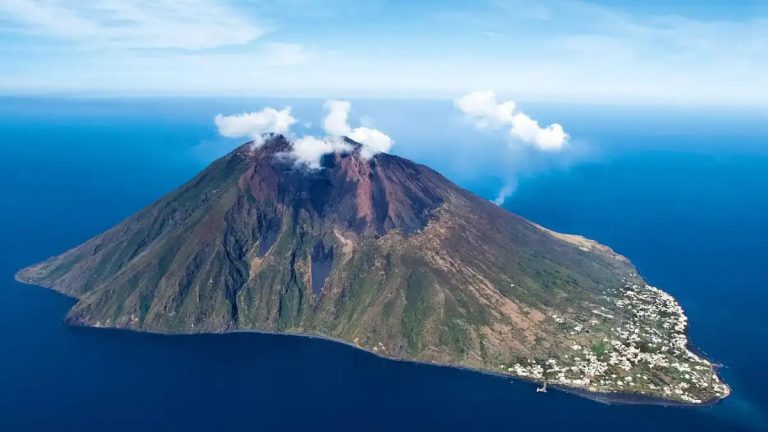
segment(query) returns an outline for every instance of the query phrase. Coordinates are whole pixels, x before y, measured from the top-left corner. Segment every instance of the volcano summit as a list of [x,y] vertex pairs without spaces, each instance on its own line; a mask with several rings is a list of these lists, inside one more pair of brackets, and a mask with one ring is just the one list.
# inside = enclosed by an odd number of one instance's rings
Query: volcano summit
[[695,404],[716,401],[730,393],[708,361],[688,349],[686,316],[673,297],[645,283],[628,260],[604,246],[579,236],[559,234],[525,220],[461,188],[429,168],[390,154],[363,155],[359,144],[346,139],[345,150],[324,155],[319,169],[302,168],[290,156],[292,143],[281,135],[272,135],[258,149],[249,143],[213,163],[195,178],[113,228],[60,255],[20,271],[15,277],[22,282],[48,287],[80,300],[66,315],[68,324],[164,333],[226,332],[251,330],[320,336],[344,341],[385,357],[464,367],[515,376],[612,398],[625,395],[650,401]]

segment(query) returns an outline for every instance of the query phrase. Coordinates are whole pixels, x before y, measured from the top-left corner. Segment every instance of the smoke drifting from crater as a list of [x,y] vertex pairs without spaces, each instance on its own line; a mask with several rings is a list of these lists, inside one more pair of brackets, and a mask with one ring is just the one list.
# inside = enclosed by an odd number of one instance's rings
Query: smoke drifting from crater
[[350,151],[352,146],[339,137],[318,138],[313,136],[304,136],[292,141],[292,150],[286,156],[295,160],[296,164],[304,166],[310,169],[321,169],[321,160],[324,155],[336,152]]
[[349,151],[353,149],[352,145],[345,141],[343,136],[360,143],[360,156],[366,160],[378,153],[387,152],[392,148],[393,140],[381,130],[365,126],[351,127],[349,121],[349,114],[352,102],[339,100],[327,100],[324,105],[326,114],[322,122],[323,129],[327,136],[319,137],[308,135],[296,137],[291,133],[291,126],[299,121],[291,115],[291,107],[280,110],[270,107],[266,107],[259,111],[232,115],[217,114],[214,119],[220,135],[233,138],[250,137],[254,142],[254,146],[259,147],[263,142],[262,135],[268,133],[278,133],[286,135],[292,146],[292,150],[283,156],[294,159],[297,165],[312,169],[319,169],[321,159],[323,155],[339,151]]
[[493,201],[496,204],[500,206],[504,204],[507,199],[514,193],[517,187],[517,181],[513,180],[508,180],[506,184],[501,188],[496,197]]
[[266,133],[288,133],[292,125],[297,121],[291,114],[291,107],[286,107],[280,111],[270,107],[266,107],[259,111],[230,115],[217,114],[213,120],[218,129],[219,134],[226,137],[237,138],[241,138],[248,137],[252,139],[255,147],[260,146],[263,142],[262,135]]
[[569,140],[569,136],[558,122],[542,128],[537,121],[517,109],[517,105],[513,99],[498,103],[495,92],[486,90],[472,92],[456,100],[456,105],[475,126],[482,129],[509,127],[508,132],[511,138],[534,146],[541,151],[561,151]]
[[506,129],[508,136],[508,150],[516,156],[515,167],[511,167],[510,171],[504,185],[493,202],[501,206],[514,192],[517,186],[516,171],[521,165],[526,163],[526,156],[531,157],[531,153],[522,147],[528,147],[543,155],[532,155],[538,159],[548,153],[554,157],[568,150],[570,137],[561,125],[556,123],[543,127],[528,115],[519,110],[517,104],[514,100],[498,101],[495,92],[488,90],[480,90],[469,93],[455,100],[455,105],[471,123],[476,128],[482,130],[493,130]]
[[323,122],[323,126],[326,133],[332,137],[337,137],[346,136],[353,140],[362,144],[361,155],[364,158],[369,158],[378,153],[387,152],[391,149],[393,142],[391,138],[380,130],[363,126],[352,128],[349,124],[348,119],[352,104],[348,101],[334,100],[328,100],[324,105],[328,113]]

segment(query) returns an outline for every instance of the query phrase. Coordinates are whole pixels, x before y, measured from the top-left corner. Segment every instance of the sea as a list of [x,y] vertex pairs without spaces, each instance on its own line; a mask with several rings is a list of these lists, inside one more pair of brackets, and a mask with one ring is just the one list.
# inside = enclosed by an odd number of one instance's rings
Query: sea
[[213,116],[289,106],[299,121],[293,128],[295,135],[318,134],[323,112],[323,99],[212,98],[35,96],[0,97],[0,431],[195,431],[200,430],[281,431],[550,431],[745,431],[768,430],[768,131],[768,109],[719,106],[639,106],[520,102],[521,109],[544,124],[560,123],[571,136],[566,150],[546,153],[509,140],[508,130],[478,130],[460,116],[450,100],[352,100],[352,124],[379,128],[395,140],[391,152],[433,167],[461,186],[492,200],[505,185],[512,192],[503,207],[552,229],[590,237],[629,257],[648,282],[675,295],[689,316],[691,342],[721,367],[719,372],[732,389],[732,396],[713,406],[693,408],[601,403],[556,390],[537,394],[534,384],[459,369],[387,360],[339,343],[302,337],[255,334],[168,336],[64,326],[63,317],[75,301],[48,290],[14,282],[16,270],[68,249],[110,227],[176,187],[242,141],[218,136]]

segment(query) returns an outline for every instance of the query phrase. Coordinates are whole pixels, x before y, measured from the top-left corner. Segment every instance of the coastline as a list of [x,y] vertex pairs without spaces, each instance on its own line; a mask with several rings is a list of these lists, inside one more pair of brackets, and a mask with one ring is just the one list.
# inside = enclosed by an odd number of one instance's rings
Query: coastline
[[[222,332],[197,333],[199,334],[222,335],[244,333],[250,333],[280,336],[290,336],[321,340],[343,344],[379,358],[393,361],[455,369],[492,376],[509,380],[521,381],[527,384],[533,385],[532,392],[536,387],[544,382],[506,373],[502,373],[489,369],[484,369],[454,364],[423,361],[405,358],[387,356],[364,348],[345,340],[315,333],[280,332],[250,329],[246,330],[242,329]],[[611,393],[593,392],[584,389],[556,384],[549,384],[548,387],[574,395],[602,403],[609,404],[638,405],[652,405],[673,407],[690,408],[713,406],[720,402],[724,398],[716,398],[696,404],[671,400],[635,393],[625,393],[617,392]],[[177,336],[182,335],[177,333],[155,332],[148,332],[126,329],[140,333],[150,333],[165,336]]]
[[[405,358],[387,356],[364,348],[345,340],[315,333],[280,332],[251,329],[242,329],[229,331],[185,334],[162,332],[148,332],[129,329],[124,329],[139,333],[150,333],[168,337],[201,334],[216,335],[239,334],[246,334],[251,333],[278,336],[290,336],[321,340],[343,344],[382,359],[393,361],[455,369],[492,376],[509,380],[521,381],[534,386],[531,391],[535,391],[535,386],[542,385],[544,381],[538,381],[506,373],[502,373],[489,369],[484,369],[454,364],[423,361]],[[692,408],[713,406],[725,398],[716,398],[696,404],[665,399],[636,393],[606,392],[593,392],[584,389],[556,384],[548,384],[548,387],[570,394],[606,404],[639,405],[650,405],[685,408]],[[82,326],[90,328],[98,327]],[[117,328],[109,329],[122,330]]]
[[[532,391],[544,382],[507,373],[503,373],[490,369],[484,369],[456,364],[433,362],[385,355],[372,351],[346,340],[318,333],[296,332],[284,332],[255,329],[237,329],[231,330],[183,333],[148,330],[142,330],[125,327],[116,327],[96,326],[79,323],[64,322],[68,326],[103,330],[124,331],[168,337],[178,337],[204,335],[225,336],[229,334],[260,334],[264,335],[298,337],[313,339],[342,344],[373,356],[387,360],[414,364],[449,368],[487,375],[510,380],[520,381],[533,386]],[[582,388],[565,386],[558,384],[549,384],[549,388],[604,404],[631,405],[650,405],[670,407],[689,408],[707,407],[715,405],[731,394],[731,387],[721,379],[728,389],[727,395],[722,398],[715,398],[696,404],[650,396],[638,393],[606,392],[593,392]],[[17,282],[27,285],[41,287],[63,296],[78,301],[77,297],[60,291],[52,287],[37,284],[24,279],[19,276],[25,269],[21,269],[13,276]],[[710,362],[716,369],[722,366],[714,362],[699,349],[690,343],[689,337],[687,347],[698,355]]]

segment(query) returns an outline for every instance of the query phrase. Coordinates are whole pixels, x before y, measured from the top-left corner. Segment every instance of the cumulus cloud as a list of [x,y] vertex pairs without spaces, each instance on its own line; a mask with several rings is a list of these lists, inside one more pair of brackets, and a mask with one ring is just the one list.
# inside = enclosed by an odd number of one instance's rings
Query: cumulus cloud
[[525,165],[545,157],[552,158],[546,154],[559,153],[565,149],[570,137],[560,124],[554,123],[545,127],[540,126],[538,122],[519,110],[514,100],[498,101],[496,94],[492,91],[485,90],[472,92],[457,99],[454,104],[476,128],[487,130],[506,130],[510,138],[508,147],[509,157],[515,160],[509,168],[505,183],[493,201],[498,205],[502,205],[513,194],[517,187],[516,173]]
[[[368,159],[379,153],[389,151],[393,143],[392,139],[380,130],[364,126],[353,128],[349,125],[349,114],[352,104],[348,101],[328,100],[324,105],[326,113],[321,125],[327,136],[319,137],[308,135],[297,138],[292,135],[288,136],[292,149],[280,156],[294,160],[297,165],[312,169],[320,169],[323,155],[336,152],[351,151],[354,147],[343,137],[347,137],[361,144],[360,152],[361,158]],[[292,125],[299,121],[292,116],[290,106],[278,111],[270,106],[258,111],[232,115],[217,114],[213,119],[221,136],[236,138],[248,137],[254,140],[254,147],[263,144],[262,134],[267,133],[289,134]]]
[[380,130],[364,126],[352,128],[349,123],[349,113],[351,109],[351,102],[342,100],[327,100],[324,105],[326,114],[322,122],[323,131],[329,136],[322,138],[311,136],[305,136],[293,141],[292,150],[287,156],[293,158],[297,164],[312,169],[319,169],[323,155],[341,151],[351,151],[354,147],[342,138],[347,137],[361,144],[360,152],[361,158],[368,159],[379,153],[389,151],[393,143],[392,139]]
[[248,137],[254,140],[254,144],[257,146],[262,144],[262,134],[271,132],[274,133],[287,133],[293,124],[297,121],[291,114],[291,107],[286,107],[280,111],[270,107],[267,107],[259,111],[232,115],[217,114],[214,119],[216,125],[220,134],[226,137],[239,138]]
[[362,145],[361,152],[361,156],[367,159],[378,153],[387,152],[392,148],[393,140],[381,130],[363,126],[352,128],[349,123],[349,113],[351,109],[351,103],[348,101],[334,100],[329,100],[324,105],[328,113],[323,122],[323,127],[326,133],[332,137],[341,137],[346,136]]
[[364,159],[368,159],[372,157],[377,153],[388,152],[391,148],[393,142],[391,138],[378,129],[373,129],[365,127],[359,127],[352,130],[348,137],[353,140],[362,144],[361,155]]
[[497,102],[495,93],[492,91],[474,91],[456,100],[455,105],[462,111],[466,117],[472,121],[476,127],[483,129],[498,128],[502,126],[512,124],[514,113],[516,109],[516,103],[512,100],[501,103]]
[[560,124],[554,123],[544,128],[540,127],[537,121],[533,120],[527,115],[523,113],[517,113],[513,116],[512,127],[510,130],[510,135],[528,143],[532,143],[541,150],[548,151],[557,151],[561,150],[569,138]]
[[328,112],[323,121],[323,128],[325,132],[332,136],[343,136],[351,134],[351,128],[348,123],[348,118],[351,107],[351,103],[349,101],[329,100],[325,102],[324,107]]
[[483,129],[509,128],[508,133],[512,138],[534,146],[538,149],[544,151],[561,151],[568,141],[569,137],[560,124],[554,123],[546,127],[541,127],[538,122],[526,114],[517,110],[517,104],[512,100],[498,102],[495,92],[485,90],[472,92],[456,100],[455,104],[476,127]]
[[321,160],[324,155],[340,151],[348,151],[352,149],[350,145],[341,139],[337,138],[319,138],[312,136],[304,136],[293,141],[292,146],[292,150],[289,155],[299,164],[311,169],[317,169],[321,168]]

